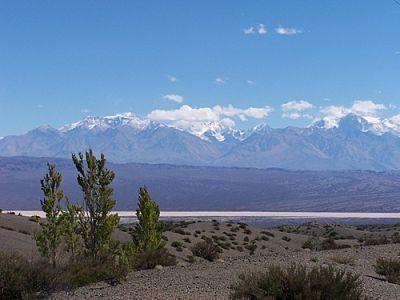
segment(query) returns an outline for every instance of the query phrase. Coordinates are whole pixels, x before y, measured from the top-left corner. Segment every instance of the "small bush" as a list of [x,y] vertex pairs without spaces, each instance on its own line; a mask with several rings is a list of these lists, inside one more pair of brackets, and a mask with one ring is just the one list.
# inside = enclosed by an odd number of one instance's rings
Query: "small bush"
[[196,262],[196,258],[192,255],[187,255],[186,260],[187,262],[191,263],[195,263]]
[[232,285],[231,299],[288,299],[311,300],[329,299],[354,300],[362,299],[362,290],[361,283],[358,276],[347,273],[345,271],[337,270],[332,267],[314,267],[308,270],[305,266],[293,265],[286,268],[278,266],[272,266],[268,268],[266,272],[259,273],[241,274],[238,281]]
[[112,284],[118,283],[123,278],[124,278],[130,269],[130,266],[122,261],[117,262],[114,257],[106,257],[99,262],[92,262],[86,258],[78,259],[63,266],[58,266],[54,268],[45,261],[28,262],[25,258],[15,254],[0,253],[0,299],[34,299],[36,293],[43,291],[51,292],[66,289],[76,288],[81,286],[100,281],[106,281]]
[[20,256],[15,254],[0,253],[0,299],[20,299],[29,296],[35,289],[35,285],[31,281],[31,276],[30,271],[31,267],[27,260]]
[[249,242],[249,237],[245,236],[247,237],[244,237],[243,241],[245,242]]
[[41,222],[40,221],[40,217],[35,215],[31,217],[30,216],[29,221],[37,223]]
[[395,259],[379,258],[376,263],[375,268],[375,270],[377,274],[385,276],[386,280],[391,283],[400,284],[400,261],[399,259]]
[[156,268],[154,267],[158,265],[165,266],[169,266],[174,265],[176,264],[176,260],[175,256],[169,253],[166,248],[162,248],[160,249],[152,250],[144,252],[135,256],[134,263],[134,269],[139,270],[147,269],[151,269]]
[[171,247],[175,248],[179,248],[184,246],[183,245],[181,242],[177,241],[173,241],[171,244]]
[[244,229],[243,233],[244,231],[244,234],[248,235],[252,234],[252,231],[251,230],[246,228],[247,229]]
[[251,244],[245,246],[245,247],[248,251],[249,249],[249,254],[252,255],[253,255],[256,249],[257,249],[257,245],[253,243]]
[[206,240],[206,241],[199,242],[194,245],[191,250],[194,256],[200,257],[205,259],[209,261],[213,261],[215,260],[219,257],[220,249],[219,251],[219,246],[215,244],[210,240]]
[[182,240],[187,243],[191,243],[191,242],[190,238],[187,237]]
[[283,241],[290,242],[291,240],[291,238],[286,236],[283,236],[282,239]]
[[302,248],[304,249],[308,249],[317,251],[320,250],[321,246],[321,242],[319,238],[315,237],[309,237],[303,244]]

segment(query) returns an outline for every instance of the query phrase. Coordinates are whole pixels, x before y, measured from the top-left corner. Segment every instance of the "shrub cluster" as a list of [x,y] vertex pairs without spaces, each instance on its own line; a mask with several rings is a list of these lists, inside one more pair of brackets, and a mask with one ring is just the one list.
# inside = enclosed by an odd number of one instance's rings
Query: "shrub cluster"
[[194,245],[191,250],[194,256],[200,257],[209,261],[213,261],[219,258],[220,249],[218,245],[214,244],[214,243],[211,239],[207,239],[207,240],[199,242]]
[[293,265],[286,268],[278,266],[271,266],[265,272],[257,273],[243,274],[239,275],[239,280],[232,285],[231,299],[288,299],[311,300],[327,299],[354,300],[362,299],[362,292],[361,283],[358,276],[339,270],[337,270],[332,267],[314,267],[310,269],[300,265]]
[[386,280],[391,283],[400,284],[400,260],[398,259],[379,258],[377,261],[375,266],[375,270],[377,274],[385,276]]

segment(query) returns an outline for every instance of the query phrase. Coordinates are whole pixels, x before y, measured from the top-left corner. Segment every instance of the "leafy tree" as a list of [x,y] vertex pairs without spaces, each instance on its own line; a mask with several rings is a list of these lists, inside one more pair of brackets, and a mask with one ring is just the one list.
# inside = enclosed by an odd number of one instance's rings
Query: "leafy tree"
[[46,214],[46,222],[42,223],[42,230],[34,236],[40,253],[43,256],[48,258],[53,267],[56,267],[57,253],[62,240],[63,231],[62,216],[63,211],[62,209],[63,191],[61,188],[62,177],[61,173],[57,172],[54,164],[48,164],[48,172],[41,181],[41,189],[44,194],[44,198],[41,202],[42,209]]
[[112,233],[119,223],[119,218],[117,214],[111,214],[111,210],[115,206],[116,202],[112,197],[113,190],[110,186],[115,176],[114,172],[106,168],[106,161],[105,156],[101,153],[101,158],[97,159],[91,149],[85,153],[85,161],[82,152],[77,157],[74,153],[72,156],[73,161],[78,172],[77,180],[82,190],[84,198],[83,205],[77,207],[77,219],[80,229],[81,235],[86,252],[92,258],[96,260],[101,251],[109,248]]
[[80,253],[81,247],[81,239],[79,234],[78,213],[79,206],[70,203],[68,199],[66,199],[66,209],[63,214],[63,234],[65,242],[65,250],[71,254],[71,258],[74,262]]
[[159,221],[160,210],[156,202],[152,201],[150,196],[146,187],[139,187],[138,207],[136,215],[137,215],[138,223],[135,227],[133,234],[133,241],[138,250],[143,252],[164,248],[164,243],[162,239],[163,227],[163,223]]

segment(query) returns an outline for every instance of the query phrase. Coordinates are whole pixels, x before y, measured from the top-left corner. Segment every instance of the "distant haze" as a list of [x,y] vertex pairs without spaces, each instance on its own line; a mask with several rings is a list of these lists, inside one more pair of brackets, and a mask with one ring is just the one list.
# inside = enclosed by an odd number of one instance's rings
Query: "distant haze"
[[[324,212],[400,212],[400,172],[344,171],[290,171],[279,169],[264,169],[207,167],[197,167],[166,165],[127,164],[111,164],[107,165],[117,173],[114,185],[117,202],[116,210],[132,211],[136,209],[138,186],[147,185],[154,200],[159,203],[161,210],[168,211],[285,211]],[[4,210],[39,210],[42,197],[40,189],[40,180],[46,172],[46,161],[54,161],[59,169],[63,173],[65,194],[73,201],[81,201],[82,197],[76,182],[76,172],[70,159],[63,159],[15,157],[15,158],[0,158],[0,207]]]

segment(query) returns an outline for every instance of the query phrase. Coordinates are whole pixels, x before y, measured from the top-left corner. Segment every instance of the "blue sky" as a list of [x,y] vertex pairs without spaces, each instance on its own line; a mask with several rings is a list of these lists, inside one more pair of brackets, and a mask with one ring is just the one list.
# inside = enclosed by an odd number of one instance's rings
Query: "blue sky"
[[[290,1],[183,1],[0,1],[0,136],[22,133],[45,123],[56,127],[78,120],[87,115],[108,115],[129,111],[143,117],[164,115],[175,120],[188,112],[197,116],[205,111],[197,108],[206,108],[215,113],[216,104],[225,111],[229,104],[237,111],[233,114],[222,114],[222,118],[232,118],[238,127],[246,127],[264,121],[274,127],[304,126],[327,110],[326,106],[344,108],[351,110],[355,100],[363,100],[370,113],[390,117],[400,113],[396,105],[400,105],[400,6],[391,0],[329,1],[318,0]],[[281,105],[290,102],[284,111]],[[247,108],[261,109],[255,113]]]

